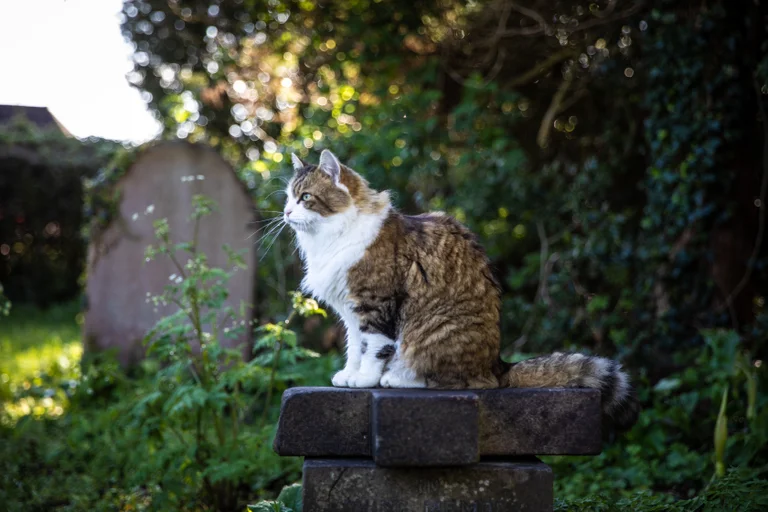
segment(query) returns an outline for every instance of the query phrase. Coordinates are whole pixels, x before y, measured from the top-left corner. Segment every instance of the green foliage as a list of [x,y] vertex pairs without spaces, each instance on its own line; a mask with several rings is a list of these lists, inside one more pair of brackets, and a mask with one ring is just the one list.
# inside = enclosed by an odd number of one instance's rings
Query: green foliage
[[[298,314],[315,314],[318,310],[316,303],[308,304],[298,295],[294,302],[294,312],[283,322],[258,327],[253,359],[243,360],[243,347],[235,347],[230,340],[237,340],[249,328],[250,320],[245,315],[245,304],[238,311],[224,304],[228,294],[227,283],[237,270],[245,268],[243,257],[225,247],[231,272],[209,266],[207,256],[197,250],[198,221],[215,209],[215,205],[205,197],[195,196],[191,220],[195,225],[193,242],[174,243],[166,220],[155,221],[155,232],[158,244],[147,249],[147,258],[163,255],[173,262],[178,273],[171,276],[164,294],[146,299],[157,306],[176,305],[177,311],[163,318],[148,334],[149,354],[161,364],[154,381],[155,390],[135,403],[132,413],[136,428],[146,431],[157,444],[152,452],[155,463],[164,468],[179,467],[176,472],[166,469],[163,476],[164,488],[181,489],[188,485],[202,486],[203,492],[199,498],[219,510],[231,510],[241,501],[240,490],[261,480],[262,485],[280,476],[282,465],[274,455],[259,459],[260,448],[269,446],[275,428],[270,415],[275,387],[282,389],[299,378],[301,364],[320,355],[297,345],[296,334],[286,327]],[[162,496],[176,507],[182,505],[169,494]],[[165,443],[168,436],[175,436],[179,443]],[[281,363],[289,365],[293,370],[282,371]]]
[[106,228],[117,219],[120,196],[116,188],[116,184],[125,174],[136,158],[137,150],[129,148],[119,148],[107,163],[99,168],[95,175],[82,177],[83,197],[82,205],[83,216],[86,221],[82,223],[81,235],[84,241],[97,241]]
[[[123,29],[137,49],[130,81],[143,90],[166,128],[164,136],[208,142],[231,161],[264,213],[281,211],[280,178],[289,173],[288,152],[307,156],[329,146],[377,187],[392,189],[398,206],[406,212],[445,209],[479,233],[503,286],[505,357],[566,348],[619,358],[632,373],[644,410],[637,426],[592,458],[554,458],[557,492],[573,510],[675,510],[760,509],[768,454],[765,365],[768,318],[765,309],[766,269],[764,232],[766,195],[765,93],[768,89],[768,46],[761,3],[716,1],[687,5],[674,2],[551,1],[523,9],[510,2],[332,0],[319,7],[303,0],[194,1],[132,0],[123,3]],[[152,335],[152,357],[138,381],[128,381],[105,363],[87,366],[64,418],[23,422],[9,435],[24,457],[3,457],[8,482],[16,479],[35,505],[48,508],[195,507],[227,500],[241,501],[296,478],[298,465],[273,457],[266,441],[280,389],[299,382],[327,382],[331,363],[302,350],[288,320],[259,327],[252,368],[224,344],[231,334],[212,322],[218,311],[228,273],[208,268],[205,257],[186,255],[192,263],[157,301],[177,304],[179,312],[159,325]],[[262,321],[282,318],[301,270],[289,241],[279,239],[260,256],[257,310]],[[195,246],[173,242],[165,224],[157,224],[160,242],[148,256],[174,256]],[[96,223],[109,220],[114,199],[107,185],[95,193],[90,212]],[[235,425],[249,424],[255,449],[247,458],[232,452]],[[34,479],[54,468],[52,486]],[[116,164],[103,180],[109,184],[124,166]],[[198,439],[195,424],[199,410],[204,437]]]
[[598,495],[570,501],[556,500],[554,511],[563,512],[601,512],[606,511],[649,512],[718,512],[723,510],[745,512],[756,512],[764,510],[768,504],[768,480],[758,472],[733,470],[709,487],[700,495],[690,499],[674,502],[667,496],[653,495],[649,493],[640,493],[617,501]]
[[[640,399],[648,404],[636,426],[619,440],[605,447],[602,455],[587,458],[547,457],[546,461],[552,464],[558,477],[555,482],[556,496],[585,498],[598,493],[608,500],[631,496],[641,490],[660,494],[668,500],[692,498],[698,491],[725,474],[727,468],[764,468],[768,462],[768,390],[765,377],[758,378],[762,365],[745,354],[742,340],[731,330],[714,330],[705,332],[706,348],[681,357],[681,361],[693,361],[651,386],[641,386]],[[759,392],[752,399],[750,379],[760,380]]]
[[81,178],[92,176],[119,146],[115,143],[102,140],[77,140],[62,133],[57,127],[40,128],[22,117],[0,126],[0,242],[0,313],[6,308],[2,293],[15,302],[30,302],[44,306],[75,297],[79,291],[77,280],[84,266],[85,248],[79,237],[82,215],[82,201]]
[[[764,232],[767,176],[765,94],[768,89],[768,47],[761,4],[717,1],[684,6],[672,0],[655,2],[555,1],[522,7],[509,2],[395,1],[382,2],[334,0],[317,9],[311,2],[281,0],[210,3],[133,0],[125,3],[123,27],[139,53],[131,80],[151,97],[150,105],[165,122],[166,136],[208,141],[234,163],[263,210],[280,211],[279,175],[289,173],[288,152],[306,156],[328,146],[376,186],[393,190],[397,206],[407,212],[443,208],[478,232],[503,286],[504,357],[564,348],[619,358],[631,371],[645,409],[638,426],[595,458],[556,460],[560,496],[585,497],[602,490],[613,501],[644,489],[663,500],[689,499],[707,487],[712,475],[732,467],[759,467],[765,464],[765,369],[768,317],[765,311],[766,268]],[[277,241],[259,266],[259,309],[269,317],[295,286],[300,270],[288,244]]]
[[2,403],[0,410],[0,425],[11,426],[23,416],[54,418],[61,416],[67,407],[80,379],[80,368],[79,363],[82,353],[82,345],[79,340],[80,334],[78,304],[73,302],[55,306],[43,313],[28,305],[16,306],[8,317],[0,319],[0,399]]
[[302,493],[302,485],[297,483],[283,488],[276,500],[268,500],[260,502],[254,505],[248,505],[248,512],[302,512],[303,508]]
[[[155,305],[174,305],[172,313],[162,318],[147,336],[148,357],[130,379],[108,355],[91,355],[75,373],[43,375],[36,371],[31,386],[15,386],[3,397],[6,414],[0,428],[0,501],[13,510],[55,509],[60,510],[241,510],[274,487],[297,478],[300,461],[278,457],[271,449],[281,392],[289,386],[324,382],[336,361],[303,348],[289,326],[305,316],[324,313],[315,302],[294,294],[292,313],[283,321],[258,327],[252,356],[246,359],[243,348],[232,343],[252,328],[243,307],[238,310],[225,306],[227,282],[236,271],[209,267],[207,256],[197,250],[196,237],[190,242],[176,242],[165,220],[156,221],[157,243],[148,249],[148,256],[168,258],[176,264],[177,272],[161,295],[146,298]],[[37,389],[56,389],[58,385],[68,393],[57,414],[41,415],[15,407]],[[192,221],[196,223],[216,207],[204,197],[195,197]],[[225,248],[230,258],[227,268],[241,269],[244,265],[241,256]],[[296,492],[285,490],[282,500],[295,506]],[[20,373],[11,366],[3,367],[4,372]]]

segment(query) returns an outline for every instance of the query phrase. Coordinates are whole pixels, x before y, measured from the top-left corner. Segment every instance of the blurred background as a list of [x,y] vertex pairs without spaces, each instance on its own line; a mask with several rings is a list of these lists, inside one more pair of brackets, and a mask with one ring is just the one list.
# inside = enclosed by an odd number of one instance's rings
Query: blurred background
[[0,501],[9,510],[240,510],[300,479],[300,462],[276,457],[270,448],[282,390],[292,385],[328,385],[344,332],[314,304],[293,295],[302,271],[289,234],[277,224],[292,151],[312,162],[327,147],[377,187],[390,189],[403,212],[448,211],[480,235],[503,287],[503,354],[508,361],[564,348],[617,358],[631,372],[644,408],[638,424],[591,458],[546,458],[555,467],[557,510],[765,510],[768,506],[768,399],[764,361],[768,331],[765,208],[768,174],[768,9],[764,2],[603,0],[329,0],[321,2],[270,0],[47,0],[0,3],[0,395]]

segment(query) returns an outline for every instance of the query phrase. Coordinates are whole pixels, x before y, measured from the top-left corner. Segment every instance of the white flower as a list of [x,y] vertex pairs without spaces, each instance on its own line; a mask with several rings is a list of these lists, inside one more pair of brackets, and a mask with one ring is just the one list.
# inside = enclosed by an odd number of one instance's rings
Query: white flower
[[206,178],[202,175],[197,175],[197,180],[200,181],[204,180]]
[[174,281],[177,277],[177,275],[175,273],[171,275],[170,274],[169,279],[170,281]]
[[154,205],[150,205],[146,208],[145,213],[146,214],[150,214],[154,212],[155,207]]
[[132,221],[136,221],[138,219],[139,215],[138,213],[134,213],[131,218],[132,218]]

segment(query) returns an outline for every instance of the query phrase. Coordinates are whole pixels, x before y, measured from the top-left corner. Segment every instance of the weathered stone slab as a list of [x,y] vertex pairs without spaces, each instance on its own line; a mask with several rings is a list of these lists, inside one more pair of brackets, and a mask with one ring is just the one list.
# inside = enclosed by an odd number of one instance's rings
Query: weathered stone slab
[[378,468],[372,461],[343,459],[336,460],[320,459],[307,459],[304,464],[303,489],[304,512],[508,512],[515,511],[538,512],[553,511],[553,474],[548,466],[536,460],[516,462],[485,462],[457,468]]
[[479,460],[478,438],[479,412],[478,407],[479,399],[476,394],[463,392],[434,392],[423,390],[387,390],[373,392],[372,419],[373,459],[379,466],[443,466],[471,464]]
[[[467,400],[479,400],[479,421],[476,432],[479,456],[558,455],[582,455],[597,454],[602,450],[600,391],[587,389],[508,389],[476,391],[390,390],[356,390],[337,388],[293,388],[285,392],[275,446],[275,450],[281,455],[297,455],[317,457],[373,457],[378,450],[377,460],[390,465],[398,456],[402,464],[424,465],[421,452],[404,455],[389,451],[390,463],[383,454],[385,450],[396,450],[397,436],[413,436],[413,440],[401,439],[412,450],[429,436],[429,451],[437,456],[441,450],[454,450],[452,457],[463,457],[470,464],[469,457],[453,444],[456,439],[466,443],[467,435],[461,436],[462,428],[471,433],[474,425],[463,401],[440,400],[441,396],[465,396]],[[386,405],[386,413],[373,419],[371,401],[374,395]],[[401,397],[413,394],[412,404],[423,404],[423,408],[406,406],[398,411],[397,400],[408,402]],[[386,433],[381,441],[374,442],[374,428]],[[419,429],[428,434],[420,438]],[[418,413],[416,421],[408,419]],[[377,421],[382,421],[381,427],[375,427]]]
[[[251,236],[254,230],[254,206],[245,188],[230,165],[209,146],[181,142],[162,142],[144,149],[116,185],[120,198],[115,217],[103,231],[93,233],[88,252],[86,295],[87,303],[83,333],[86,350],[102,350],[115,349],[120,362],[127,366],[135,364],[143,357],[145,350],[142,340],[159,319],[177,310],[175,305],[155,306],[145,300],[148,294],[157,295],[180,272],[166,256],[145,262],[145,249],[155,242],[153,222],[164,217],[168,220],[172,241],[177,242],[191,242],[194,236],[194,223],[189,220],[193,210],[193,195],[201,194],[217,203],[216,211],[201,220],[197,237],[199,250],[208,255],[208,264],[213,267],[228,268],[228,255],[221,247],[226,243],[235,251],[245,251],[246,269],[238,269],[236,275],[226,284],[229,294],[226,304],[238,312],[242,303],[252,304],[256,266],[255,249]],[[224,339],[221,343],[229,348],[240,347],[245,357],[251,357],[250,329],[245,329],[245,334],[235,339]],[[249,305],[245,322],[250,321],[252,312]],[[211,326],[203,326],[208,332]]]
[[283,395],[277,433],[273,445],[276,452],[284,456],[326,456],[331,454],[340,457],[370,454],[370,409],[371,393],[367,390],[358,390],[337,388],[318,388],[297,387],[286,390]]
[[590,389],[516,389],[503,390],[477,391],[480,401],[480,451],[484,456],[525,454],[538,455],[595,455],[601,452],[602,439],[601,404],[599,391]]

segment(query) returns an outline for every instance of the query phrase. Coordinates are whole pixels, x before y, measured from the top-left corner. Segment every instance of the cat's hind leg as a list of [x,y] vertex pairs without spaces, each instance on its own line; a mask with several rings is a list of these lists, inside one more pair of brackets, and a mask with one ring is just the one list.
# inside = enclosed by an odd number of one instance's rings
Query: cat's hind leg
[[412,370],[406,366],[402,357],[400,357],[400,343],[398,343],[396,351],[389,363],[384,373],[381,377],[380,383],[381,387],[388,388],[423,388],[427,387],[426,380],[420,377]]

